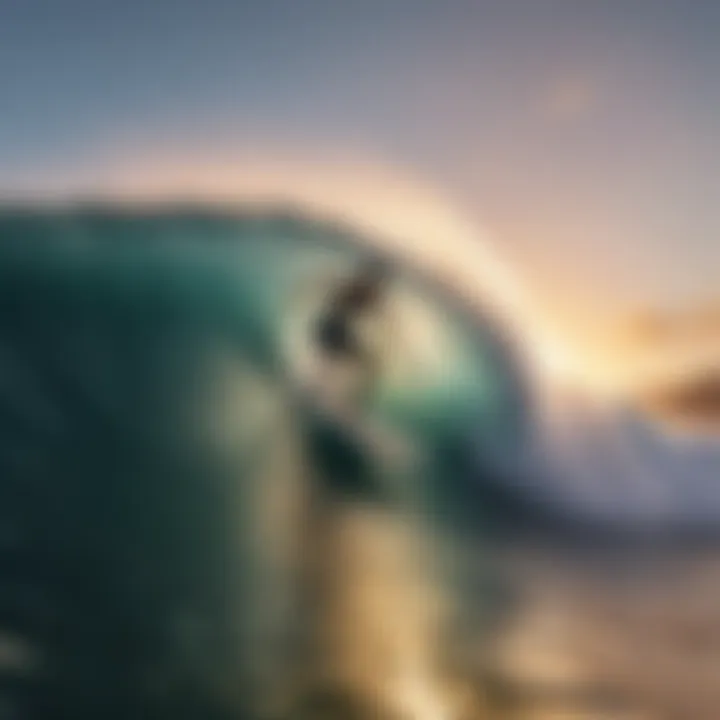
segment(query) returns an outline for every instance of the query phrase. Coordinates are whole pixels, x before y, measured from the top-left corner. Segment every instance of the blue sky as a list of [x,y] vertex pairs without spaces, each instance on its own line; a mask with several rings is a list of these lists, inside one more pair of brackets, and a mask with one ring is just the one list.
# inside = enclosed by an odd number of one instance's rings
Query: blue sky
[[0,190],[20,186],[42,192],[44,176],[72,177],[79,167],[100,161],[119,148],[143,148],[171,137],[175,148],[192,147],[195,154],[237,144],[299,148],[308,153],[325,148],[370,156],[402,167],[441,188],[494,233],[500,250],[558,313],[573,311],[576,324],[589,323],[606,311],[699,302],[716,296],[719,270],[720,142],[720,6],[701,0],[506,0],[502,2],[403,0],[269,0],[265,2],[170,0],[0,0]]

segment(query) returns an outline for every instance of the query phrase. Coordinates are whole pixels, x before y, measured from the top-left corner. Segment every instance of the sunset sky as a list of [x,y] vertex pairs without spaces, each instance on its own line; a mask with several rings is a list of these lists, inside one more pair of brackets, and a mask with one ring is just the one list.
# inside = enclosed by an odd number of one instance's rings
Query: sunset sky
[[4,196],[68,191],[106,181],[115,171],[135,179],[171,177],[179,163],[222,167],[222,183],[248,183],[247,172],[287,172],[287,182],[302,184],[306,177],[332,188],[334,173],[378,169],[385,203],[392,203],[396,176],[438,193],[473,222],[489,230],[496,249],[528,287],[540,307],[572,336],[592,335],[639,310],[702,306],[717,300],[720,265],[720,81],[720,5],[702,0],[446,0],[273,0],[249,2],[238,0],[0,0],[0,191]]

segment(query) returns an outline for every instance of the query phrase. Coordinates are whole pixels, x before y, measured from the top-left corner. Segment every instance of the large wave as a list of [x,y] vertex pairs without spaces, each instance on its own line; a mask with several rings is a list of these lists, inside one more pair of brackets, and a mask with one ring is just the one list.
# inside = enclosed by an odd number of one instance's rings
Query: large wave
[[[0,215],[0,412],[0,449],[3,579],[0,620],[13,651],[6,669],[11,697],[76,717],[134,717],[155,707],[160,717],[197,717],[255,706],[250,698],[277,680],[279,649],[297,642],[296,576],[309,549],[302,539],[308,492],[342,497],[349,506],[368,500],[377,507],[414,507],[427,518],[476,520],[475,448],[485,447],[487,460],[509,454],[523,436],[524,394],[507,341],[492,322],[481,322],[435,282],[398,263],[392,306],[396,321],[384,375],[365,427],[359,435],[319,414],[296,393],[304,378],[302,328],[325,280],[348,271],[369,249],[362,239],[342,228],[287,214],[165,209],[137,211],[88,208],[63,211],[7,210]],[[402,635],[415,648],[418,624]],[[410,456],[385,452],[392,445],[411,449]]]
[[[620,408],[602,406],[586,394],[571,398],[538,386],[516,324],[465,300],[424,266],[399,257],[392,302],[395,324],[385,350],[385,371],[363,433],[329,421],[296,393],[313,369],[304,331],[325,286],[382,245],[346,228],[291,213],[167,208],[6,209],[0,215],[0,550],[5,581],[0,596],[0,617],[14,641],[12,693],[25,693],[34,703],[54,703],[69,693],[78,717],[134,717],[154,702],[175,717],[210,717],[207,710],[192,710],[208,692],[225,708],[268,680],[278,647],[293,631],[293,576],[303,550],[296,541],[306,519],[301,511],[309,485],[324,493],[414,507],[435,527],[480,532],[599,523],[601,527],[676,527],[720,518],[716,489],[720,456],[717,445],[678,445],[642,418]],[[388,453],[389,437],[412,449],[411,456]],[[43,693],[31,689],[39,674],[56,689]]]

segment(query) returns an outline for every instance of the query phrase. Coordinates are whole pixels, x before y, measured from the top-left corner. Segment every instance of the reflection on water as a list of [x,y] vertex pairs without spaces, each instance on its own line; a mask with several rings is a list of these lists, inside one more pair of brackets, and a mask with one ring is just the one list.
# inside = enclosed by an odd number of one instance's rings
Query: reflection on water
[[498,703],[506,705],[511,718],[605,718],[609,720],[683,718],[713,720],[720,704],[720,551],[684,554],[668,552],[615,552],[585,557],[535,549],[509,553],[506,566],[520,601],[506,630],[498,634],[488,654],[488,670],[498,685]]

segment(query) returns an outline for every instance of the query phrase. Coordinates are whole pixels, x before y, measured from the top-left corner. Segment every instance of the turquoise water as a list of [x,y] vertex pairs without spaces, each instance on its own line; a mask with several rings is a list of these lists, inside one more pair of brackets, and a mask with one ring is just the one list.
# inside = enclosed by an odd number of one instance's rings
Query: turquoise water
[[7,697],[70,717],[191,717],[238,716],[277,655],[291,621],[294,587],[290,578],[299,539],[292,540],[299,501],[289,502],[290,510],[277,510],[275,495],[293,497],[309,485],[352,498],[364,493],[380,506],[388,500],[387,486],[400,476],[419,506],[441,526],[453,508],[460,508],[472,524],[479,496],[470,472],[481,448],[491,469],[522,437],[522,389],[504,338],[493,323],[469,318],[438,286],[398,264],[395,285],[402,331],[421,328],[422,342],[401,331],[387,344],[388,362],[393,368],[364,412],[422,453],[422,463],[409,468],[383,466],[370,447],[294,401],[296,347],[287,334],[297,334],[308,289],[317,294],[328,276],[347,273],[369,252],[361,236],[300,217],[184,211],[123,212],[93,209],[40,213],[8,210],[0,214],[0,514],[7,581],[0,592],[7,634],[23,636],[38,658],[32,667],[16,668]]

